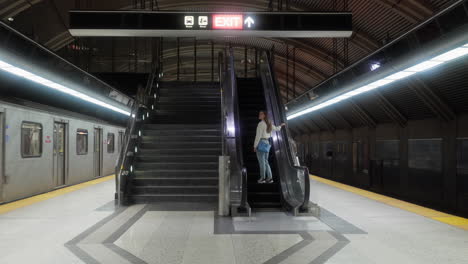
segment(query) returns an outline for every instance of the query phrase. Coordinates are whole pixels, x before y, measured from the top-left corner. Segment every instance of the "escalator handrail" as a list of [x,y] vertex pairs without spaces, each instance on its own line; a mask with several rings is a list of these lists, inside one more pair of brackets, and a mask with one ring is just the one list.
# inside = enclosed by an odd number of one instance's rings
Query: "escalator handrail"
[[[280,120],[273,120],[279,123],[287,123],[286,114],[282,105],[283,105],[280,99],[276,77],[274,72],[272,69],[271,59],[268,53],[264,52],[262,55],[265,61],[260,60],[260,63],[264,63],[268,72],[268,78],[273,87],[264,87],[265,91],[266,99],[270,101],[272,107],[276,106],[274,110],[278,111],[279,117],[278,115],[274,116]],[[297,170],[302,170],[304,175],[304,197],[298,206],[291,205],[294,207],[298,207],[302,210],[306,210],[309,206],[310,192],[310,181],[308,168],[304,166],[298,166],[293,163],[295,158],[292,152],[289,140],[291,138],[288,129],[282,129],[280,132],[285,141],[282,142],[288,143],[280,151],[286,151],[288,166]],[[276,114],[273,110],[271,114]],[[267,94],[271,96],[267,97]],[[285,162],[284,160],[279,162]]]
[[[226,148],[225,140],[228,138],[232,139],[234,135],[235,142],[235,152],[237,164],[235,166],[231,166],[231,169],[237,169],[241,170],[237,172],[240,177],[241,197],[240,206],[242,208],[248,208],[247,195],[247,170],[243,163],[242,140],[240,132],[239,119],[239,111],[237,89],[237,81],[235,72],[234,53],[231,47],[225,51],[226,56],[224,57],[222,52],[220,52],[219,61],[220,85],[222,96],[222,107],[221,111],[222,117],[222,127],[223,155],[227,156],[234,151]],[[234,131],[230,133],[227,128],[227,112],[232,113],[234,125]],[[223,97],[226,95],[231,97],[231,101],[226,102]],[[229,102],[229,105],[225,104]]]

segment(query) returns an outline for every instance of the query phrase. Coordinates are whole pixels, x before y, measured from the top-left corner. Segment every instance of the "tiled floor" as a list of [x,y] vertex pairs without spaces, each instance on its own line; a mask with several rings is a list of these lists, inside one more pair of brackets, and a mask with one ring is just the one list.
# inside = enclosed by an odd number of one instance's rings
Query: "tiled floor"
[[313,187],[323,212],[319,218],[308,216],[295,218],[283,213],[268,212],[256,213],[250,218],[237,217],[231,218],[217,217],[213,205],[200,205],[195,207],[189,204],[167,205],[136,205],[125,208],[115,208],[112,199],[115,182],[109,181],[66,194],[0,215],[0,263],[121,263],[204,264],[208,263],[225,264],[288,263],[292,264],[305,263],[468,263],[468,232],[427,218],[320,183]]

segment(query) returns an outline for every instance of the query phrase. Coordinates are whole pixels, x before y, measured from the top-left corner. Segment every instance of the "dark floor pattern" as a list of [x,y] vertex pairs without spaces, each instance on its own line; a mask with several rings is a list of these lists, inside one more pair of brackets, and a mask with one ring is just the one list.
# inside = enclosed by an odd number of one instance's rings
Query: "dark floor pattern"
[[[127,214],[127,220],[118,222],[121,223],[113,228],[109,233],[101,234],[103,240],[99,243],[105,246],[105,248],[122,259],[131,263],[142,264],[146,262],[124,249],[114,244],[129,228],[140,220],[145,213],[153,211],[211,211],[215,212],[214,223],[214,235],[233,234],[298,234],[302,239],[301,241],[288,248],[277,255],[264,262],[264,264],[271,264],[280,263],[300,250],[313,243],[320,243],[320,240],[314,238],[314,232],[309,232],[306,230],[282,231],[278,232],[272,231],[236,231],[234,227],[233,218],[229,217],[218,217],[215,210],[216,204],[210,203],[195,203],[186,203],[172,203],[141,205],[135,205],[141,207],[115,207],[115,211],[110,215],[94,225],[65,244],[68,249],[85,263],[92,264],[100,263],[92,254],[83,249],[80,245],[87,238],[102,232],[102,228],[111,221],[122,216],[123,214]],[[365,232],[346,221],[327,211],[322,208],[323,215],[320,219],[322,222],[327,224],[334,230],[322,231],[327,233],[337,241],[312,260],[308,260],[303,263],[314,263],[312,264],[324,263],[348,244],[349,240],[344,237],[343,234],[365,234]],[[99,211],[107,211],[112,210],[112,205],[109,203],[95,210]]]

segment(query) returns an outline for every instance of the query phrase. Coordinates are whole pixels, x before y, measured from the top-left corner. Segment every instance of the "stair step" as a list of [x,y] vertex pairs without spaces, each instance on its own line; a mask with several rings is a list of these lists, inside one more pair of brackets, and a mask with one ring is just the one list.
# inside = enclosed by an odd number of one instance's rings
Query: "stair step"
[[210,177],[218,177],[218,170],[200,170],[202,169],[194,170],[178,170],[180,169],[164,170],[160,169],[156,170],[152,169],[153,170],[135,170],[134,174],[136,178],[148,178],[155,179],[163,177],[186,178]]
[[253,203],[258,202],[273,202],[278,203],[281,201],[279,192],[250,192],[249,190],[248,197],[248,201]]
[[140,148],[143,149],[153,149],[157,150],[158,149],[204,149],[209,148],[207,149],[221,147],[221,142],[188,142],[171,141],[167,142],[143,142],[140,144]]
[[182,108],[181,109],[173,110],[156,110],[153,112],[157,115],[185,115],[189,114],[193,116],[205,116],[210,115],[208,116],[216,115],[220,115],[221,113],[222,112],[218,109],[211,110],[213,109],[202,110],[188,111],[186,109]]
[[147,136],[143,135],[142,138],[142,142],[146,143],[169,142],[210,142],[214,143],[217,142],[221,142],[221,137],[219,136],[201,135],[197,135],[175,136]]
[[219,89],[219,83],[217,82],[201,82],[181,81],[171,81],[169,82],[160,82],[159,85],[160,88],[164,88],[177,89],[184,88],[203,89]]
[[221,142],[165,142],[153,143],[155,142],[148,143],[144,142],[140,145],[142,149],[195,149],[216,148],[221,148]]
[[182,123],[189,124],[219,124],[221,120],[221,118],[219,114],[214,114],[210,116],[208,115],[201,116],[191,113],[186,113],[188,114],[180,115],[162,115],[154,116],[148,121],[154,124],[178,124]]
[[218,194],[218,188],[217,184],[212,186],[136,186],[132,188],[132,193],[136,195],[143,194],[172,194],[176,195],[177,194],[181,195],[190,194],[200,194],[204,195],[211,194]]
[[157,178],[134,178],[132,182],[134,186],[163,186],[170,185],[168,186],[175,185],[190,185],[194,186],[203,185],[213,186],[218,184],[218,177],[178,177],[180,178],[172,177],[159,177]]
[[218,168],[218,162],[209,162],[199,163],[201,162],[193,163],[186,163],[178,162],[174,163],[162,162],[139,162],[134,166],[138,170],[158,170],[171,169],[176,168],[180,170],[217,170]]
[[250,181],[248,184],[248,188],[249,192],[258,193],[258,192],[277,193],[279,194],[279,186],[276,184],[259,184],[255,182],[251,183]]
[[194,162],[218,162],[218,157],[220,156],[214,155],[194,155],[190,156],[182,155],[138,155],[136,160],[139,162],[180,162],[184,163],[185,162],[189,163]]
[[218,129],[202,129],[196,130],[190,129],[184,130],[180,129],[178,130],[143,130],[142,133],[145,136],[216,136],[220,137],[222,132]]
[[199,90],[197,91],[189,89],[183,89],[173,90],[161,89],[160,93],[159,94],[159,98],[169,97],[173,98],[174,97],[180,96],[187,97],[209,97],[214,98],[218,97],[218,100],[222,94],[218,91],[206,90]]
[[218,194],[182,194],[184,195],[176,194],[147,194],[145,195],[132,195],[129,197],[131,202],[136,203],[145,203],[166,202],[217,202],[218,198]]
[[158,99],[158,103],[175,103],[180,104],[178,103],[197,104],[204,104],[208,103],[219,104],[220,102],[220,95],[216,96],[198,95],[187,96],[182,94],[183,95],[171,95],[167,96],[161,95]]
[[273,208],[277,209],[282,207],[281,203],[277,202],[249,202],[250,207],[253,208],[257,208],[266,209],[270,208],[273,209]]
[[219,148],[189,148],[191,149],[183,148],[173,148],[169,149],[141,149],[139,150],[140,154],[138,155],[220,155],[221,153],[221,149]]
[[191,101],[180,101],[160,102],[156,103],[155,108],[157,110],[167,110],[168,107],[177,107],[175,108],[171,108],[171,110],[176,110],[178,109],[188,111],[188,109],[192,110],[202,109],[200,110],[207,109],[220,109],[220,102],[218,101],[209,102],[193,100]]
[[172,130],[193,131],[214,130],[220,131],[222,125],[218,124],[206,124],[202,125],[188,124],[146,124],[143,126],[143,130]]

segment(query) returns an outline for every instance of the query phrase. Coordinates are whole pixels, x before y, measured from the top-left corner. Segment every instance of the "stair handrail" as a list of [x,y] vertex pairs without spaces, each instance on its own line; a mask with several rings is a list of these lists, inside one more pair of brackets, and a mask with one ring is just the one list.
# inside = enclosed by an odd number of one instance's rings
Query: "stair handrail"
[[[126,125],[122,148],[121,148],[115,169],[116,189],[115,199],[117,199],[119,205],[125,204],[127,200],[125,196],[129,189],[129,178],[133,173],[133,163],[135,155],[137,151],[140,134],[136,135],[136,131],[145,119],[145,115],[149,115],[148,107],[149,99],[153,94],[153,101],[158,97],[160,72],[159,71],[159,66],[153,65],[146,84],[145,88],[138,87],[136,95],[131,107],[131,114]],[[156,81],[156,90],[154,84]],[[152,108],[154,108],[154,101],[153,103]]]
[[222,132],[222,147],[224,156],[230,156],[230,178],[232,182],[230,193],[230,202],[231,206],[237,207],[238,211],[250,213],[250,208],[247,201],[247,170],[243,164],[242,143],[239,124],[239,111],[237,91],[237,81],[235,73],[234,54],[233,49],[229,48],[223,53],[219,52],[219,72],[220,76]]
[[[287,125],[286,128],[279,131],[283,140],[278,140],[278,144],[281,144],[279,151],[285,151],[286,157],[285,159],[277,160],[278,165],[285,165],[290,168],[288,171],[290,175],[281,175],[279,176],[289,177],[290,183],[296,176],[299,180],[298,173],[302,174],[304,180],[301,185],[302,197],[297,198],[298,194],[293,193],[295,188],[297,192],[298,190],[288,183],[288,179],[283,178],[281,186],[283,197],[283,201],[287,202],[289,207],[296,213],[308,211],[310,206],[310,181],[308,168],[304,166],[299,166],[298,162],[296,162],[296,155],[293,153],[291,143],[292,138]],[[272,69],[272,63],[271,52],[270,54],[265,51],[262,54],[260,61],[260,70],[265,92],[265,98],[267,103],[270,107],[270,114],[273,115],[273,121],[278,125],[282,123],[287,124],[285,109],[279,95],[278,85],[275,73]],[[282,162],[288,162],[285,164],[279,164]],[[295,175],[292,174],[296,171]]]

